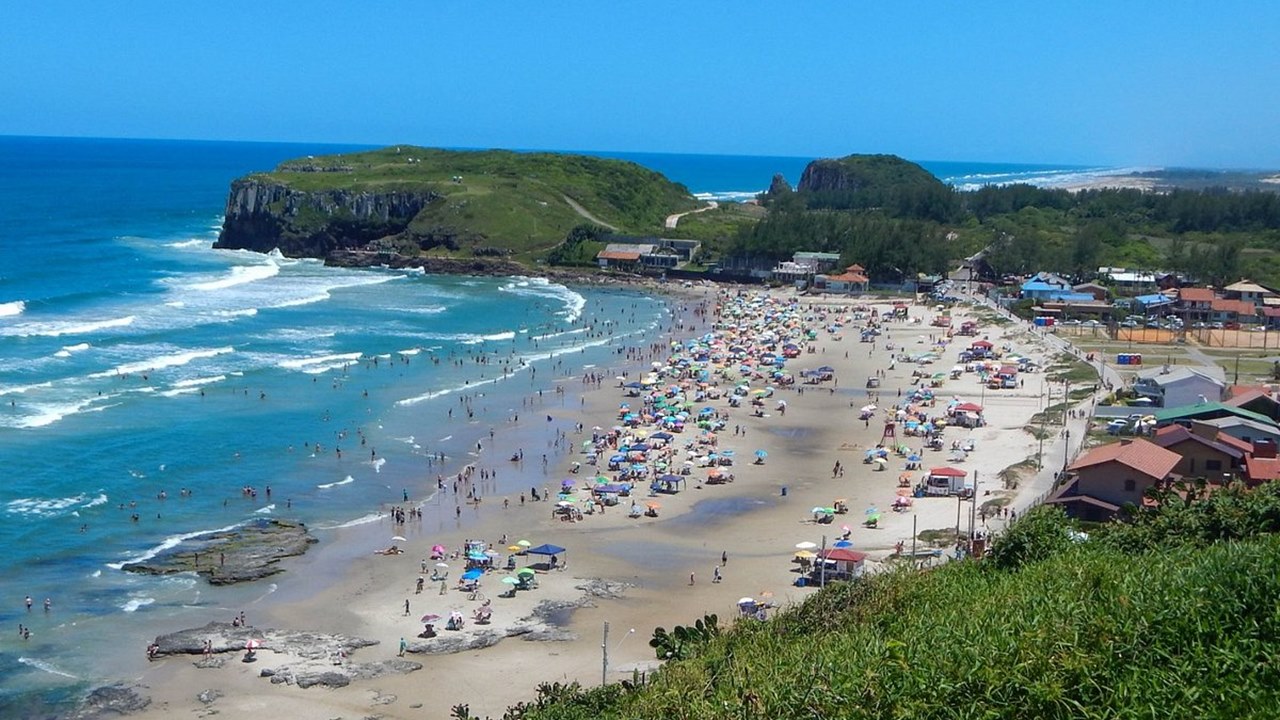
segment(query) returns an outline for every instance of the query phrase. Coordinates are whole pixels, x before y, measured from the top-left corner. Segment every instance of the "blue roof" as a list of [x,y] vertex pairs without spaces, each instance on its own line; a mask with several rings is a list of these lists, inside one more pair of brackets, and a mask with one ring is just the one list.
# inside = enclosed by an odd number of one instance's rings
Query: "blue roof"
[[1135,302],[1140,303],[1147,306],[1163,304],[1172,304],[1173,301],[1168,297],[1162,294],[1155,294],[1144,295],[1133,298]]
[[1063,290],[1061,286],[1055,285],[1039,280],[1030,280],[1022,284],[1021,290],[1026,291],[1040,291]]

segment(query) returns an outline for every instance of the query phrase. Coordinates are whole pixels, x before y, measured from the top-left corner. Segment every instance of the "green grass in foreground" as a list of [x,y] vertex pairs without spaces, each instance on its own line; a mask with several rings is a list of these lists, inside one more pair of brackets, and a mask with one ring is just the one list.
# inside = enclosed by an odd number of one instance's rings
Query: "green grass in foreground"
[[1274,483],[1250,495],[1227,490],[1190,506],[1166,497],[1166,512],[1142,515],[1134,525],[1091,528],[1089,541],[1072,540],[1060,511],[1045,506],[1023,516],[995,545],[992,556],[982,562],[951,563],[925,573],[903,568],[851,583],[836,583],[766,623],[740,622],[729,632],[702,638],[690,659],[668,663],[642,688],[611,685],[586,691],[574,686],[545,686],[538,701],[511,710],[506,717],[527,720],[585,720],[589,718],[899,718],[921,720],[936,718],[1272,718],[1280,704],[1280,536],[1280,493]]

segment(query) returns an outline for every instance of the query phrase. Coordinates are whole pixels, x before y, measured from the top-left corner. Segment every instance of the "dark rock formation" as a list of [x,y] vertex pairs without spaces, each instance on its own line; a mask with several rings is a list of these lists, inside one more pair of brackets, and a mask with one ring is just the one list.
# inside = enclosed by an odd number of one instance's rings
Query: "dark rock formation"
[[783,175],[779,173],[774,175],[767,191],[767,195],[774,196],[792,192],[793,190],[789,183]]
[[937,188],[945,187],[939,180],[921,166],[892,155],[852,155],[837,159],[821,159],[813,161],[806,166],[796,190],[802,193],[840,193],[857,192],[872,189],[899,188],[906,186]]
[[161,575],[194,571],[214,586],[255,580],[282,572],[277,564],[282,558],[304,554],[311,543],[317,542],[302,523],[273,519],[261,519],[249,522],[230,531],[209,533],[189,539],[147,560],[124,564],[123,569],[130,572]]
[[151,698],[140,694],[136,688],[118,685],[95,688],[67,718],[71,720],[97,720],[101,718],[114,718],[138,712],[150,706]]
[[392,252],[353,250],[337,250],[323,257],[326,265],[345,267],[359,267],[422,268],[426,273],[439,274],[503,276],[520,275],[528,272],[528,268],[514,261],[496,257],[449,258],[413,256]]
[[289,631],[239,626],[224,622],[211,622],[202,627],[182,630],[156,637],[154,642],[158,647],[157,656],[178,655],[203,655],[206,640],[211,642],[213,654],[244,651],[248,640],[253,639],[259,641],[259,650],[267,650],[295,655],[308,659],[327,660],[340,654],[349,654],[357,649],[378,644],[378,641],[342,635],[329,635],[304,631]]
[[227,203],[223,228],[214,247],[269,252],[277,247],[286,255],[294,257],[323,257],[333,251],[363,247],[375,240],[403,232],[414,217],[427,205],[443,196],[429,191],[401,192],[391,191],[363,192],[341,189],[321,191],[304,191],[260,178],[250,177],[233,181]]

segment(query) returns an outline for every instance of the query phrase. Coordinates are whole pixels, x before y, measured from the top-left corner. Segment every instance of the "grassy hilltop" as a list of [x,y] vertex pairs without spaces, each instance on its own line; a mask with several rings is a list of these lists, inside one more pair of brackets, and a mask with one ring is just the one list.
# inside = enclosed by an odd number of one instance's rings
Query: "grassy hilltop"
[[[477,248],[500,251],[518,260],[534,260],[562,241],[573,227],[590,222],[626,233],[659,234],[667,215],[698,206],[686,188],[653,171],[625,161],[557,153],[522,153],[502,150],[454,151],[401,145],[365,152],[302,158],[284,162],[271,172],[255,174],[241,180],[317,196],[402,193],[431,199],[400,228],[393,222],[380,229],[394,249],[470,256]],[[266,208],[276,219],[282,237],[305,238],[351,230],[340,222],[361,223],[366,219],[296,201],[289,209],[282,198]]]
[[[581,720],[603,718],[899,718],[903,719],[1148,718],[1271,718],[1280,700],[1280,483],[1247,491],[1234,487],[1188,503],[1170,491],[1161,511],[1137,510],[1136,522],[1092,528],[1088,539],[1073,533],[1061,510],[1041,506],[1014,524],[982,562],[956,562],[925,573],[905,568],[850,583],[836,583],[765,623],[745,620],[723,633],[706,625],[672,631],[681,644],[658,643],[659,652],[675,649],[678,655],[641,688],[622,683],[585,690],[574,685],[543,685],[538,699],[508,711],[510,720]],[[469,717],[460,707],[453,717]]]

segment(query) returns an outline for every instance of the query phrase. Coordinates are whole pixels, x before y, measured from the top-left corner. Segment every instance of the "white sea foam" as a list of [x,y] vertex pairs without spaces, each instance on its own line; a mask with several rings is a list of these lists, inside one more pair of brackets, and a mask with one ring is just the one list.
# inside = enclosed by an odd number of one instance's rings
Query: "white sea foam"
[[220,317],[234,318],[239,317],[252,317],[257,315],[259,311],[255,308],[244,308],[246,309],[230,310],[218,310],[213,312],[213,316]]
[[276,505],[274,504],[270,504],[254,511],[255,513],[260,514],[269,514],[275,511]]
[[59,669],[57,667],[46,661],[38,659],[25,657],[19,657],[17,662],[35,668],[44,672],[72,679],[80,679],[74,675]]
[[398,351],[398,355],[411,356],[419,354],[423,350],[420,348],[411,348]]
[[467,345],[473,345],[488,341],[492,342],[508,340],[512,340],[516,337],[514,331],[503,332],[481,335],[474,335],[462,340],[462,344]]
[[328,291],[324,291],[320,293],[303,297],[290,299],[273,304],[268,307],[271,309],[278,309],[302,306],[327,301],[332,297]]
[[204,530],[170,536],[159,544],[135,556],[127,558],[117,563],[106,563],[107,567],[119,570],[126,564],[146,561],[153,558],[162,552],[177,546],[184,541],[215,533],[225,533],[235,529],[240,525],[235,524],[213,530]]
[[195,387],[225,381],[226,375],[218,375],[216,376],[186,379],[174,382],[173,387],[180,388]]
[[37,517],[51,517],[56,516],[69,509],[80,505],[88,499],[82,495],[60,498],[21,498],[10,501],[6,504],[6,511],[10,514]]
[[378,522],[383,517],[378,513],[370,513],[352,520],[337,524],[329,525],[317,525],[317,529],[325,530],[342,529]]
[[17,386],[0,387],[0,396],[14,394],[22,394],[35,389],[40,389],[52,387],[52,381],[45,381],[39,383]]
[[155,597],[135,596],[119,606],[121,610],[127,613],[132,613],[141,608],[155,603]]
[[349,475],[342,479],[344,480],[327,483],[317,485],[316,487],[320,489],[329,489],[340,486],[350,484],[355,482],[355,478]]
[[396,308],[397,311],[413,314],[429,315],[433,315],[445,312],[449,308],[442,306],[425,306],[423,307]]
[[53,354],[54,357],[61,358],[65,358],[70,357],[73,353],[80,352],[89,348],[91,344],[87,343],[79,343],[73,345],[65,346],[61,349]]
[[733,202],[743,202],[752,200],[766,190],[756,190],[754,191],[715,191],[694,193],[694,197],[704,201],[711,200]]
[[209,247],[209,241],[205,239],[190,239],[190,240],[168,243],[166,247],[177,248],[202,248]]
[[105,493],[99,493],[99,494],[81,507],[84,508],[89,508],[99,506],[107,503],[109,499]]
[[13,334],[24,337],[38,336],[47,337],[58,337],[66,335],[81,335],[94,333],[103,330],[128,326],[134,323],[137,318],[133,315],[103,320],[83,321],[70,321],[39,323],[24,323],[13,326],[7,334]]
[[33,404],[29,406],[34,412],[15,419],[9,426],[19,428],[28,429],[48,426],[66,417],[84,412],[100,412],[118,404],[94,404],[107,400],[112,396],[97,396],[61,403],[45,403]]
[[564,305],[563,310],[559,313],[564,316],[568,322],[575,322],[580,316],[586,304],[585,297],[565,286],[551,282],[545,278],[533,278],[519,277],[514,280],[500,287],[499,291],[521,295],[554,299],[560,300]]
[[209,358],[234,352],[234,347],[226,347],[191,350],[153,357],[148,359],[120,365],[112,370],[90,374],[90,378],[98,378],[149,372],[165,368],[183,366],[195,360]]
[[360,360],[363,355],[360,351],[342,354],[333,354],[313,357],[284,360],[279,363],[279,367],[292,370],[305,369],[319,365],[330,367],[335,363],[340,367]]
[[4,303],[0,303],[0,317],[14,317],[20,315],[24,312],[26,305],[24,301],[19,300]]
[[268,279],[277,276],[280,271],[280,265],[275,262],[270,262],[258,265],[244,265],[232,267],[228,275],[218,279],[189,285],[191,289],[202,291],[213,291],[222,290],[236,286]]
[[369,464],[373,467],[375,473],[380,473],[381,469],[386,463],[385,458],[378,458],[369,462]]

